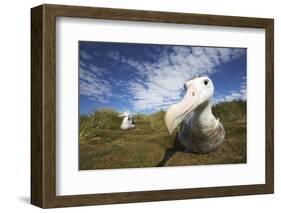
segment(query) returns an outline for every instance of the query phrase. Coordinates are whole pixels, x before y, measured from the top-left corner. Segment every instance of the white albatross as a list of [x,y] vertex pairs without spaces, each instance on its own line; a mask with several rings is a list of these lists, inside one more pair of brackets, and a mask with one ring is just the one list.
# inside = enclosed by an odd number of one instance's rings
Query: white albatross
[[121,129],[125,130],[130,129],[135,127],[134,121],[134,117],[131,115],[127,113],[124,113],[119,116],[122,117],[124,116],[123,120],[120,126]]
[[221,145],[224,141],[225,131],[222,125],[219,121],[219,119],[216,119],[211,110],[212,104],[211,102],[213,97],[214,86],[210,78],[206,77],[200,77],[187,81],[184,86],[187,92],[184,98],[178,103],[171,106],[167,111],[165,115],[165,124],[169,134],[172,134],[176,127],[181,123],[180,129],[177,135],[177,138],[181,144],[185,147],[187,152],[203,153],[207,153]]

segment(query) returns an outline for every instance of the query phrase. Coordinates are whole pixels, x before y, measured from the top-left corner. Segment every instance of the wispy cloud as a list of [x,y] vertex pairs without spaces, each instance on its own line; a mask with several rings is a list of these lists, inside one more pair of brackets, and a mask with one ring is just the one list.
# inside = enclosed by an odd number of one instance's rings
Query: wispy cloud
[[246,81],[246,77],[245,75],[242,79],[242,82],[240,84],[240,88],[238,90],[234,91],[230,91],[225,95],[224,96],[220,95],[219,98],[214,98],[213,102],[216,103],[228,101],[237,100],[246,100],[247,98]]
[[[163,48],[159,58],[155,63],[140,62],[130,59],[122,59],[122,63],[127,63],[131,66],[135,67],[137,71],[143,75],[144,77],[143,81],[131,81],[128,86],[128,89],[134,98],[132,101],[133,108],[137,111],[150,110],[156,110],[165,108],[181,98],[182,87],[185,82],[192,77],[199,75],[210,75],[213,73],[218,71],[216,67],[240,56],[244,53],[244,49],[222,48],[194,47],[187,47],[177,46],[175,47]],[[116,53],[115,57],[118,57]]]
[[87,51],[83,50],[82,50],[78,53],[80,54],[80,58],[84,60],[90,60],[91,58],[91,56]]
[[99,77],[99,73],[100,73],[104,70],[98,68],[92,65],[89,69],[81,67],[80,68],[80,94],[89,97],[89,99],[96,101],[98,101],[101,103],[107,103],[109,102],[108,98],[111,97],[112,93],[111,85],[108,81],[103,79]]
[[[127,102],[130,110],[136,112],[149,112],[164,109],[181,99],[183,94],[183,84],[189,79],[195,76],[202,75],[211,75],[219,71],[219,66],[229,62],[238,58],[245,53],[245,49],[230,48],[199,47],[154,45],[143,48],[141,53],[126,54],[113,48],[106,51],[102,50],[99,55],[107,64],[105,67],[96,65],[95,60],[99,60],[95,51],[89,52],[84,49],[80,51],[80,94],[86,96],[91,100],[106,104],[118,100]],[[246,79],[242,79],[244,80],[241,84],[240,90],[229,92],[223,96],[216,97],[214,101],[216,102],[235,99],[246,99]],[[114,70],[117,65],[119,74]]]

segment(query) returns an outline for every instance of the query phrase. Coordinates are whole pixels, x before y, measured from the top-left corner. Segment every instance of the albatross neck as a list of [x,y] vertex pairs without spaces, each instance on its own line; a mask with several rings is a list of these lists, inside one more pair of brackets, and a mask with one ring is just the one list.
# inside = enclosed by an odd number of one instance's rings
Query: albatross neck
[[204,103],[198,107],[194,110],[193,123],[194,127],[197,128],[199,127],[200,129],[206,127],[216,127],[217,121],[216,123],[216,119],[212,113],[212,108],[211,110],[212,105],[211,102],[207,101],[209,102]]

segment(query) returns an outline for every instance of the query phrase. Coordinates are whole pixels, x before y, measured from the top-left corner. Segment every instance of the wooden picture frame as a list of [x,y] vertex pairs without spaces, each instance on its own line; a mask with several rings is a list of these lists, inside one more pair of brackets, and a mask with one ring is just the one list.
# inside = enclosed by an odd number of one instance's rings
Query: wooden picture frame
[[[208,15],[163,12],[117,9],[85,7],[75,6],[51,5],[42,5],[31,9],[31,120],[31,204],[44,208],[122,203],[124,203],[171,200],[228,196],[261,194],[274,193],[274,20],[272,19]],[[101,19],[135,21],[202,25],[256,28],[265,29],[266,41],[265,59],[266,63],[266,118],[265,122],[266,130],[265,162],[266,166],[265,171],[265,184],[215,187],[184,189],[159,190],[155,191],[140,191],[116,193],[112,193],[59,196],[56,195],[56,66],[56,17],[90,18]]]

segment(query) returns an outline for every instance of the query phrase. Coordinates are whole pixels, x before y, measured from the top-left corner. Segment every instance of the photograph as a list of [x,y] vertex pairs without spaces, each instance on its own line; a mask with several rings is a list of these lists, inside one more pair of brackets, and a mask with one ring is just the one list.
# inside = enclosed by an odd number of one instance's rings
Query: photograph
[[267,194],[274,193],[274,61],[274,37],[275,21],[272,15],[226,13],[222,16],[215,5],[205,13],[201,13],[166,9],[115,7],[42,4],[31,8],[31,18],[29,24],[31,38],[30,71],[30,132],[31,145],[30,150],[30,203],[41,208],[51,208],[149,202]]
[[177,166],[199,166],[204,165],[243,164],[247,163],[247,48],[241,47],[209,46],[164,44],[107,42],[95,41],[80,41],[78,43],[78,55],[79,107],[79,170],[115,169]]

